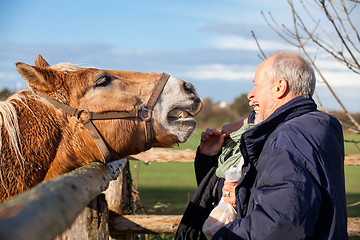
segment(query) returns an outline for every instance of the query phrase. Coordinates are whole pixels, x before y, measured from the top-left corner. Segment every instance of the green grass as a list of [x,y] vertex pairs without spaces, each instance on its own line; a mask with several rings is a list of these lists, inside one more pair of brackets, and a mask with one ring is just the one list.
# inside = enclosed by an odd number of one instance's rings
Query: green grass
[[[360,183],[359,179],[360,173],[360,166],[345,166],[345,175],[346,187],[347,201],[348,205],[354,203],[360,202]],[[360,217],[360,205],[355,205],[357,206],[348,207],[348,217]]]
[[140,193],[140,199],[145,209],[147,209],[148,214],[172,214],[179,215],[183,214],[187,203],[196,189],[196,184],[193,163],[161,163],[153,162],[149,164],[146,164],[142,162],[134,161],[130,161],[130,166],[133,180],[133,184],[138,186],[138,190]]
[[[345,142],[345,154],[360,154],[360,144],[357,144],[349,142]],[[344,140],[351,141],[360,141],[360,135],[352,134],[345,134],[344,136]]]

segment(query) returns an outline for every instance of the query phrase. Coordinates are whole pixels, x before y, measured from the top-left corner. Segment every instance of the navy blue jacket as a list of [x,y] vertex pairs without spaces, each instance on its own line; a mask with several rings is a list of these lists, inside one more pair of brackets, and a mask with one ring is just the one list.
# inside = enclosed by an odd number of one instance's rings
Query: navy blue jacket
[[347,239],[347,221],[345,187],[344,170],[344,149],[342,129],[336,118],[316,110],[316,105],[312,99],[297,97],[276,110],[271,116],[262,123],[244,133],[241,139],[241,149],[245,162],[243,169],[243,175],[236,188],[237,210],[239,219],[232,222],[223,227],[214,235],[213,239]]

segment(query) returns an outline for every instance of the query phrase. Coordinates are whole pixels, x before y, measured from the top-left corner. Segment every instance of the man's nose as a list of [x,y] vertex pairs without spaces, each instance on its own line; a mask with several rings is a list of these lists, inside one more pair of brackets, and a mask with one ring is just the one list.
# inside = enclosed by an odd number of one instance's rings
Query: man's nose
[[252,89],[247,95],[248,100],[252,100],[250,99],[254,98],[254,89]]

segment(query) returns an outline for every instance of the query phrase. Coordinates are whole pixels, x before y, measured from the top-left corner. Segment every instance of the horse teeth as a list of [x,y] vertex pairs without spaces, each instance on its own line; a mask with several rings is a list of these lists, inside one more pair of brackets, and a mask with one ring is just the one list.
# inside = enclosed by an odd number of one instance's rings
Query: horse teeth
[[168,115],[169,117],[178,118],[188,118],[191,114],[189,112],[177,109],[170,111]]
[[179,118],[188,118],[189,117],[189,113],[185,111],[180,111],[178,115]]

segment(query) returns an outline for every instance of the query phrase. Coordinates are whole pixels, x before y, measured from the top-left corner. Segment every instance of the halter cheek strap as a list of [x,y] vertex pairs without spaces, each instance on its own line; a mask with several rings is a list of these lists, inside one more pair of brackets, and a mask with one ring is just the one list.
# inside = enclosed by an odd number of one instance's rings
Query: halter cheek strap
[[[42,97],[44,102],[48,105],[52,107],[60,110],[72,116],[76,117],[77,120],[85,126],[92,137],[97,146],[101,153],[105,162],[109,162],[113,160],[110,152],[99,132],[93,123],[93,120],[125,119],[130,118],[139,118],[144,121],[145,125],[145,146],[146,150],[150,149],[152,145],[153,133],[153,128],[151,123],[152,115],[152,111],[154,106],[162,91],[170,76],[170,75],[162,72],[162,75],[156,84],[153,91],[146,104],[141,105],[140,107],[135,109],[131,111],[112,111],[102,112],[98,113],[90,111],[86,109],[78,109],[57,101],[46,95],[38,93],[39,96]],[[82,113],[86,113],[87,119],[83,120],[80,118]]]
[[146,150],[150,149],[152,145],[153,133],[153,128],[151,123],[152,113],[153,108],[156,102],[170,77],[170,75],[166,73],[162,73],[161,77],[160,78],[157,82],[154,88],[152,93],[147,102],[146,105],[141,105],[139,109],[140,113],[139,117],[145,122],[145,146]]

